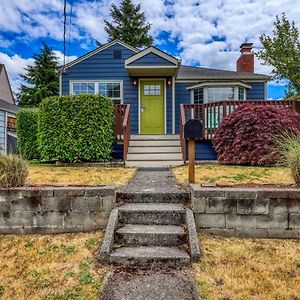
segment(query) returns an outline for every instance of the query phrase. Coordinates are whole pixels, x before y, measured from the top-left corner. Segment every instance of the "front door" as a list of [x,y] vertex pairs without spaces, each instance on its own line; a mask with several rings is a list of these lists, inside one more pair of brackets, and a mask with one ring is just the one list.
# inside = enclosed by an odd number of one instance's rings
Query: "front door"
[[142,80],[140,86],[140,107],[141,129],[141,134],[165,134],[164,125],[165,121],[164,110],[165,112],[164,103],[164,80]]

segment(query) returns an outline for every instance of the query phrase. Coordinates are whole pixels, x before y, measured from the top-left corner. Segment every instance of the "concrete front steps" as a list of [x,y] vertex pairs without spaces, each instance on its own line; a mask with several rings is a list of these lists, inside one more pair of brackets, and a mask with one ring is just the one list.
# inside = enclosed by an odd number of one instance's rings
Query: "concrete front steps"
[[[188,199],[187,193],[181,192],[182,198],[176,197],[176,203],[160,203],[159,200],[162,194],[158,193],[150,193],[147,196],[144,192],[142,197],[138,193],[136,199],[131,193],[127,198],[125,192],[120,192],[117,196],[117,202],[123,205],[114,209],[111,214],[104,239],[100,251],[100,259],[105,262],[125,266],[180,266],[188,264],[199,259],[200,255],[193,212],[186,207]],[[164,199],[171,199],[174,192],[167,196],[165,192]],[[139,202],[144,198],[147,202]],[[130,203],[126,203],[126,199],[129,199]],[[149,202],[152,198],[155,202]]]
[[131,167],[165,167],[181,165],[182,163],[182,154],[180,144],[180,140],[179,135],[131,135],[126,162],[125,161],[126,166]]

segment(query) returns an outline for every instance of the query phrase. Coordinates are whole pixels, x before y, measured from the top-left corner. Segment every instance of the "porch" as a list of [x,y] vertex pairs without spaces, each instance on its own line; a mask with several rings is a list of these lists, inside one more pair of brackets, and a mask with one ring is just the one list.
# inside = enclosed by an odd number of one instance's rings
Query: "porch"
[[[154,158],[162,154],[159,161],[172,161],[167,158],[170,157],[174,157],[175,164],[186,163],[187,157],[187,151],[186,142],[183,136],[183,129],[186,122],[191,119],[198,119],[202,124],[202,139],[196,142],[196,160],[203,160],[199,151],[205,149],[205,147],[210,151],[211,143],[215,132],[222,122],[224,118],[237,109],[240,105],[247,104],[270,106],[277,106],[282,107],[300,112],[300,105],[296,101],[290,100],[271,101],[263,100],[245,100],[243,101],[222,101],[210,103],[198,104],[180,104],[179,135],[131,135],[130,120],[130,114],[131,108],[130,104],[119,104],[115,105],[115,137],[122,152],[122,157],[125,162],[128,160],[128,153],[130,142],[133,143],[137,140],[164,141],[163,143],[155,144],[151,145],[146,143],[152,147],[150,153],[155,153]],[[179,141],[180,160],[174,156],[178,151],[171,148],[173,146],[177,146],[176,141]],[[132,154],[138,154],[137,157],[141,154],[149,154],[149,148],[144,152],[140,149],[136,152],[130,154],[132,160]],[[155,150],[155,146],[160,148]]]

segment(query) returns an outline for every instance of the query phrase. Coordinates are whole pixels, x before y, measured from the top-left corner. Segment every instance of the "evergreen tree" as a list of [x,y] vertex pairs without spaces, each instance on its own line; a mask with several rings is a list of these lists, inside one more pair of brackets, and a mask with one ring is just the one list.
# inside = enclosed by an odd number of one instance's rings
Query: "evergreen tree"
[[36,54],[33,56],[34,60],[34,66],[29,66],[25,67],[26,73],[25,75],[20,74],[20,75],[27,85],[21,83],[20,92],[18,98],[18,102],[20,106],[25,107],[33,107],[38,106],[41,101],[45,98],[49,96],[58,95],[59,91],[58,67],[57,58],[53,52],[52,49],[47,46],[45,42],[43,42],[40,54]]
[[151,24],[146,22],[146,18],[145,13],[140,11],[142,5],[134,5],[131,0],[122,0],[121,4],[119,9],[114,3],[111,8],[110,14],[113,19],[113,23],[111,23],[106,20],[105,21],[106,26],[105,27],[106,32],[109,34],[109,40],[119,39],[132,46],[139,48],[145,46],[152,46],[153,39],[148,33],[151,27]]
[[295,94],[300,95],[300,48],[299,31],[294,22],[289,21],[283,13],[281,17],[277,16],[274,25],[273,38],[264,34],[259,38],[263,47],[257,54],[258,58],[262,60],[265,64],[273,67],[273,73],[275,74],[275,78],[280,79],[288,79],[289,83],[288,90],[286,94],[288,96]]

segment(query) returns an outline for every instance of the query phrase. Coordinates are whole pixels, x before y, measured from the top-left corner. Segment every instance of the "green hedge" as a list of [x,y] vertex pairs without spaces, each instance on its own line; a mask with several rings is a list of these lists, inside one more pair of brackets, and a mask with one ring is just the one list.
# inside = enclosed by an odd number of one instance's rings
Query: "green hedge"
[[38,141],[37,137],[38,133],[38,109],[21,109],[17,114],[17,118],[16,122],[17,126],[17,144],[18,150],[21,156],[26,159],[39,159],[40,157],[38,149]]
[[41,156],[44,160],[56,159],[68,162],[95,161],[108,161],[111,157],[113,137],[114,113],[113,101],[101,95],[78,95],[76,96],[55,96],[44,99],[40,105],[39,116],[39,132],[38,137]]

